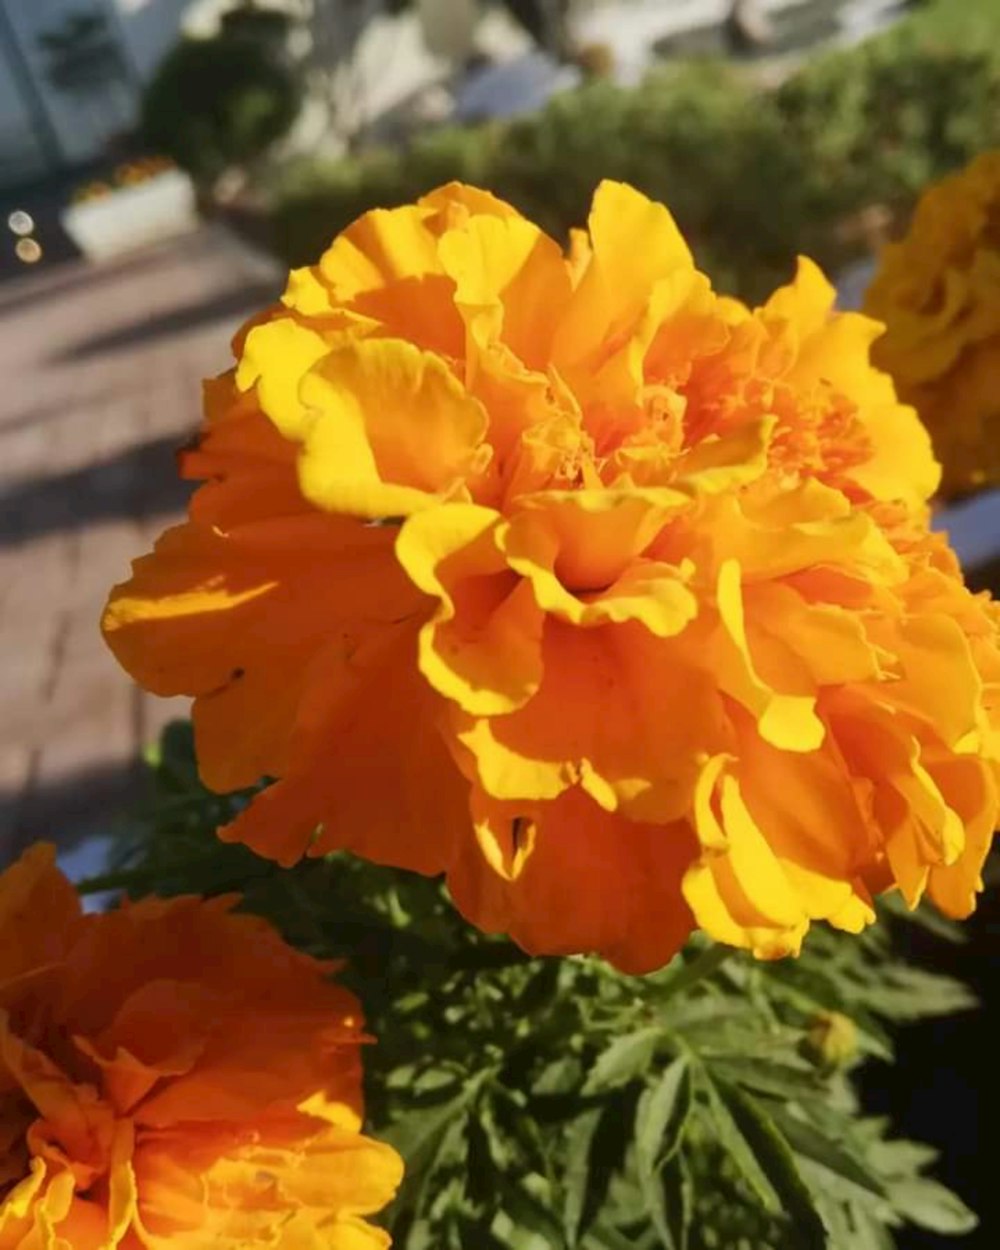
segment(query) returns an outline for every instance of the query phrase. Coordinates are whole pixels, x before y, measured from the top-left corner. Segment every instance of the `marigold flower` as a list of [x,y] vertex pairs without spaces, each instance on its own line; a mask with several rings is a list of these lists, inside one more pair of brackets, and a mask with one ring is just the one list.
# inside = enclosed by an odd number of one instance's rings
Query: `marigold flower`
[[886,323],[886,333],[873,346],[873,360],[893,376],[899,395],[915,407],[928,428],[944,467],[942,493],[949,496],[1000,484],[1000,150],[981,155],[964,170],[929,187],[918,204],[907,236],[884,248],[876,275],[866,295],[866,311]]
[[234,898],[147,900],[110,913],[83,915],[75,891],[55,867],[53,849],[39,844],[0,876],[0,1250],[156,1250],[160,1247],[291,1250],[379,1250],[390,1239],[361,1218],[389,1201],[400,1178],[401,1162],[389,1147],[360,1136],[360,1017],[354,997],[325,979],[328,967],[292,950],[263,919],[230,913]]
[[467,918],[536,952],[599,951],[628,971],[666,963],[695,925],[766,958],[794,952],[815,918],[855,931],[872,918],[872,894],[897,885],[912,904],[927,890],[951,914],[969,912],[997,814],[1000,657],[996,608],[968,593],[944,540],[928,533],[926,503],[939,479],[926,431],[868,359],[879,326],[859,314],[834,315],[832,289],[811,262],[758,310],[712,293],[666,210],[623,185],[603,183],[569,256],[511,208],[483,192],[452,185],[400,210],[370,212],[338,237],[316,266],[292,273],[285,296],[236,337],[237,369],[207,385],[205,431],[182,465],[200,480],[187,523],[168,532],[112,595],[103,626],[116,656],[144,686],[163,695],[192,694],[199,763],[208,785],[223,790],[277,777],[222,833],[286,864],[342,846],[380,862],[446,875]]

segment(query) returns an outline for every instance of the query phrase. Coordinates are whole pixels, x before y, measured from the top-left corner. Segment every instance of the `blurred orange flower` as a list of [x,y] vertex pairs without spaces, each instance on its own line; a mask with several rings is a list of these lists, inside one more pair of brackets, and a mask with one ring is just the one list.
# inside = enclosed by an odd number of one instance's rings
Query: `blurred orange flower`
[[863,316],[832,313],[833,290],[811,263],[756,311],[712,292],[666,210],[623,185],[604,183],[569,255],[509,207],[483,192],[451,185],[401,210],[370,212],[343,233],[315,266],[292,273],[285,296],[236,336],[237,369],[207,385],[205,432],[183,461],[185,475],[202,480],[186,524],[169,531],[112,596],[104,622],[108,642],[129,672],[157,694],[191,694],[203,778],[219,791],[278,777],[222,834],[285,863],[345,846],[377,861],[447,875],[457,905],[478,926],[507,932],[531,952],[599,951],[630,972],[663,965],[696,926],[767,958],[796,951],[812,919],[855,930],[872,918],[872,894],[898,884],[911,904],[926,890],[953,915],[970,911],[997,814],[1000,656],[996,608],[968,593],[946,543],[928,532],[926,502],[939,480],[926,432],[867,354],[878,327]]
[[325,980],[326,967],[286,946],[267,922],[231,912],[233,898],[149,900],[103,915],[82,915],[76,892],[55,867],[53,849],[39,844],[0,876],[0,1249],[5,1250],[154,1250],[159,1247],[297,1250],[379,1250],[390,1239],[361,1218],[389,1201],[400,1178],[401,1163],[391,1148],[360,1136],[360,1018],[354,997]]
[[873,360],[892,375],[901,396],[916,408],[930,432],[944,468],[942,492],[946,497],[1000,484],[1000,150],[981,155],[964,170],[930,187],[919,202],[909,232],[900,242],[886,246],[866,298],[866,311],[886,324],[886,333],[873,346]]

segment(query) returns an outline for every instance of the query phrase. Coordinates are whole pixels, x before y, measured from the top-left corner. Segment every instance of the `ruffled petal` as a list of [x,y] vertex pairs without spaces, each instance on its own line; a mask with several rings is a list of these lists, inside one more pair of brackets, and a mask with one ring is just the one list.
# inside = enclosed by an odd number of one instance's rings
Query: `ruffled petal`
[[[479,842],[507,842],[516,828],[518,837],[531,840],[531,849],[515,875],[505,877],[470,845],[447,879],[457,906],[473,923],[489,932],[505,932],[532,954],[568,954],[586,950],[602,954],[624,971],[638,975],[662,966],[682,947],[694,923],[679,894],[680,879],[695,853],[695,843],[684,823],[658,826],[642,824],[605,811],[579,789],[570,790],[556,802],[535,808],[495,802],[482,795],[475,804]],[[627,909],[620,906],[622,897],[630,900]]]

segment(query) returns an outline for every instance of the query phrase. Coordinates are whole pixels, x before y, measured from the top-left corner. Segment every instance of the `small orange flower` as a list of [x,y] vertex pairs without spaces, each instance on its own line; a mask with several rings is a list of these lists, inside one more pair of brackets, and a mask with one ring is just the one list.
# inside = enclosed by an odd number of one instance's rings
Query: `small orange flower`
[[873,346],[874,361],[892,375],[901,396],[916,408],[930,432],[944,467],[942,490],[945,497],[1000,484],[1000,150],[981,155],[964,170],[930,187],[920,200],[907,236],[884,249],[878,270],[866,296],[866,312],[886,323],[886,333]]
[[391,1148],[360,1136],[360,1018],[353,996],[326,981],[324,966],[288,947],[264,920],[231,913],[233,898],[149,900],[103,915],[82,915],[76,892],[55,867],[53,849],[39,844],[0,876],[0,1250],[157,1250],[161,1247],[292,1250],[379,1250],[390,1240],[362,1218],[391,1199],[402,1165]]
[[458,907],[480,927],[507,932],[531,952],[600,951],[628,971],[652,969],[669,959],[695,925],[766,958],[796,951],[813,919],[856,930],[872,918],[872,894],[897,885],[912,904],[927,890],[953,915],[970,911],[997,814],[1000,664],[996,607],[968,593],[945,541],[928,533],[926,504],[939,479],[926,433],[867,354],[879,327],[861,315],[832,313],[833,289],[809,262],[761,308],[751,310],[710,290],[666,210],[620,184],[603,184],[569,255],[508,206],[472,188],[446,187],[412,206],[363,216],[310,268],[293,272],[285,295],[236,337],[237,369],[207,385],[205,429],[183,472],[202,481],[186,524],[170,531],[113,594],[104,620],[107,639],[125,668],[157,694],[191,694],[202,776],[219,791],[278,777],[222,834],[285,863],[345,846],[379,862],[446,874]]

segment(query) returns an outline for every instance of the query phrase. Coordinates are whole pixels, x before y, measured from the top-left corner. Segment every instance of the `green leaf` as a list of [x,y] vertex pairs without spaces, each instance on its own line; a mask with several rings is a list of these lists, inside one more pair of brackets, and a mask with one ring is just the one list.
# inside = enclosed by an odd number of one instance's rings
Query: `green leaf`
[[449,1128],[465,1115],[467,1108],[490,1073],[482,1072],[467,1084],[460,1094],[442,1106],[410,1111],[383,1130],[380,1136],[398,1151],[406,1165],[408,1179],[436,1165],[438,1153]]
[[531,1091],[532,1095],[542,1095],[575,1094],[580,1088],[580,1061],[572,1056],[566,1056],[547,1064],[532,1084]]
[[412,1106],[427,1107],[437,1105],[455,1097],[456,1091],[461,1088],[461,1075],[453,1069],[429,1068],[415,1076],[406,1089],[407,1100]]
[[583,1230],[585,1210],[594,1195],[590,1182],[590,1159],[594,1138],[604,1112],[601,1107],[587,1111],[577,1119],[567,1135],[564,1180],[564,1194],[563,1225],[567,1244],[571,1247],[576,1246]]
[[854,1243],[853,1228],[848,1216],[848,1208],[834,1196],[817,1191],[815,1195],[816,1204],[828,1234],[830,1250],[855,1250]]
[[893,1021],[910,1021],[953,1014],[975,1008],[979,1002],[969,987],[951,977],[927,972],[917,968],[896,965],[882,983],[875,988],[870,1006],[880,1014]]
[[978,1218],[957,1195],[936,1181],[924,1178],[912,1178],[893,1183],[889,1191],[890,1200],[895,1209],[909,1222],[929,1231],[950,1235],[964,1234],[977,1227]]
[[887,1141],[877,1140],[868,1147],[867,1157],[878,1173],[889,1179],[902,1178],[928,1167],[939,1157],[939,1151],[928,1145],[903,1139],[896,1139]]
[[644,1091],[639,1100],[635,1124],[636,1159],[639,1183],[650,1217],[663,1245],[669,1250],[675,1250],[677,1243],[669,1222],[665,1189],[660,1173],[663,1165],[677,1150],[691,1107],[691,1077],[687,1059],[682,1056],[669,1065],[657,1084]]
[[616,1039],[600,1055],[587,1077],[583,1091],[584,1095],[596,1092],[618,1088],[648,1071],[657,1046],[663,1035],[662,1030],[656,1027],[648,1027]]
[[853,1203],[851,1210],[854,1232],[851,1243],[845,1250],[895,1250],[895,1240],[885,1226],[872,1211]]
[[788,1063],[772,1062],[753,1059],[727,1057],[712,1061],[712,1071],[737,1087],[745,1087],[769,1095],[787,1100],[798,1098],[811,1099],[825,1095],[824,1085],[814,1069],[806,1065],[794,1066]]
[[813,1123],[793,1115],[785,1108],[779,1105],[769,1105],[770,1113],[795,1152],[820,1165],[842,1178],[878,1197],[886,1197],[886,1189],[861,1158],[851,1152],[849,1146],[842,1141],[835,1141],[823,1132]]
[[688,1061],[683,1056],[674,1060],[663,1073],[658,1082],[646,1090],[639,1099],[635,1125],[635,1140],[640,1173],[644,1169],[651,1174],[671,1156],[679,1143],[691,1107],[691,1079]]
[[613,1094],[601,1108],[589,1110],[579,1117],[567,1135],[563,1222],[567,1243],[573,1247],[583,1238],[605,1205],[613,1176],[622,1169],[630,1141],[630,1130],[635,1116],[636,1096],[630,1089]]
[[914,911],[909,909],[900,894],[886,894],[879,899],[879,906],[897,919],[920,927],[935,936],[954,945],[961,945],[968,941],[968,937],[960,925],[942,915],[925,903],[921,903]]
[[516,1183],[505,1176],[498,1175],[501,1206],[518,1230],[533,1233],[545,1239],[547,1245],[562,1248],[567,1245],[560,1223],[548,1203],[533,1193],[526,1183],[526,1177]]
[[704,1073],[704,1084],[709,1096],[709,1103],[719,1144],[726,1152],[767,1210],[773,1212],[780,1210],[780,1201],[772,1184],[758,1162],[753,1148],[747,1141],[738,1123],[734,1117],[721,1087]]
[[614,1228],[606,1224],[599,1222],[594,1225],[592,1236],[605,1250],[635,1250],[635,1243],[633,1238],[629,1238]]
[[792,1222],[797,1250],[825,1250],[827,1239],[825,1228],[810,1191],[798,1171],[792,1151],[773,1121],[753,1097],[731,1086],[720,1085],[720,1093],[727,1103],[734,1119],[779,1198],[786,1214]]
[[729,995],[703,996],[689,1000],[681,999],[672,1005],[666,1021],[671,1031],[682,1033],[686,1036],[706,1031],[709,1036],[722,1025],[733,1025],[739,1023],[760,1025],[759,1013],[750,1003]]

